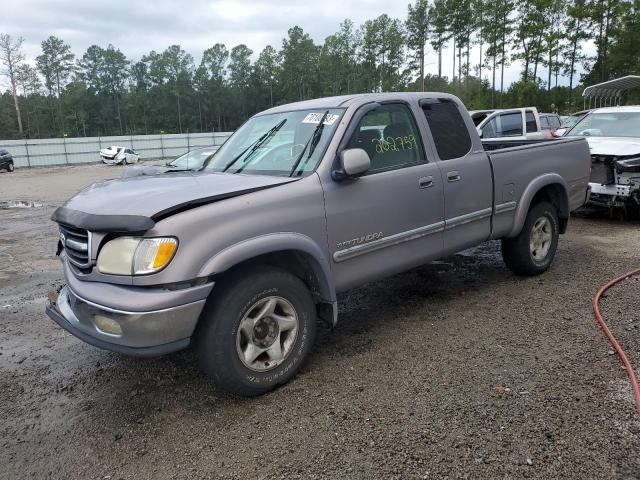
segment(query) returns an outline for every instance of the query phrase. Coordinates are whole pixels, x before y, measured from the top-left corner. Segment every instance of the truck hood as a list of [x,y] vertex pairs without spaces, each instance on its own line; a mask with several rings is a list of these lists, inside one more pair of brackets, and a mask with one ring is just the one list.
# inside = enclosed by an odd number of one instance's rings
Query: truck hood
[[53,212],[52,219],[57,222],[94,231],[139,232],[145,231],[153,227],[156,221],[171,215],[191,208],[295,181],[296,178],[256,175],[232,174],[211,172],[182,172],[169,175],[141,176],[102,181],[96,183],[84,189]]
[[640,138],[604,137],[585,137],[590,147],[591,155],[612,155],[626,157],[624,156],[640,155]]

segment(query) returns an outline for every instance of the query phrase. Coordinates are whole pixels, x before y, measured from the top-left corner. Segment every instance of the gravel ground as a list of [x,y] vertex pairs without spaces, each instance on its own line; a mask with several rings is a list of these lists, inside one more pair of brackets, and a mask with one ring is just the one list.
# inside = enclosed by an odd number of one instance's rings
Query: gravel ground
[[[340,297],[340,323],[334,331],[322,330],[309,363],[290,384],[255,400],[220,397],[196,369],[190,351],[150,360],[129,358],[90,347],[66,333],[44,315],[45,293],[62,283],[61,267],[55,257],[56,227],[48,220],[52,206],[37,209],[0,209],[0,478],[129,479],[192,478],[640,478],[640,425],[624,370],[593,318],[590,302],[597,288],[611,278],[640,264],[640,224],[615,222],[595,217],[572,218],[551,271],[537,278],[515,278],[502,264],[497,241],[347,293]],[[637,277],[611,289],[603,301],[603,313],[636,366],[640,366],[640,281]],[[60,178],[66,192],[76,191],[87,179],[90,166],[63,170],[46,178]],[[59,204],[62,195],[44,188],[34,195],[24,192],[22,198]],[[19,198],[5,189],[21,176],[0,175],[0,201]],[[52,185],[31,172],[24,173],[44,186]]]

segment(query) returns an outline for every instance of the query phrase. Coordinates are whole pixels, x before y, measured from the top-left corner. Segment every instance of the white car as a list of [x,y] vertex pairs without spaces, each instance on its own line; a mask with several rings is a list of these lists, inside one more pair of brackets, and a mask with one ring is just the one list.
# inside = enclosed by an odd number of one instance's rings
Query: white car
[[100,150],[100,155],[104,164],[120,164],[124,165],[138,162],[140,160],[140,156],[132,149],[118,146],[110,146],[110,147]]
[[631,210],[637,213],[640,205],[640,106],[627,106],[595,109],[581,119],[564,135],[565,137],[584,136],[589,144],[592,161],[592,170],[590,184],[591,194],[589,203],[610,207],[623,207],[625,211]]

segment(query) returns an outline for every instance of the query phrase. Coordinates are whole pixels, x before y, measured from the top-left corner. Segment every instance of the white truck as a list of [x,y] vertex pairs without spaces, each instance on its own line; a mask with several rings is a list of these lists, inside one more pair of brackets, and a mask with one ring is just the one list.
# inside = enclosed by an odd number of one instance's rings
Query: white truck
[[585,137],[589,145],[592,161],[592,168],[590,180],[590,204],[616,209],[625,217],[635,217],[640,211],[640,106],[597,108],[578,121],[563,137]]
[[[559,127],[559,120],[557,124],[552,118],[554,127],[550,125],[547,117],[556,114],[539,114],[535,107],[525,107],[522,108],[473,111],[469,112],[480,136],[484,140],[507,138],[511,140],[538,140],[551,138],[551,129]],[[546,121],[542,122],[541,115],[544,115]]]

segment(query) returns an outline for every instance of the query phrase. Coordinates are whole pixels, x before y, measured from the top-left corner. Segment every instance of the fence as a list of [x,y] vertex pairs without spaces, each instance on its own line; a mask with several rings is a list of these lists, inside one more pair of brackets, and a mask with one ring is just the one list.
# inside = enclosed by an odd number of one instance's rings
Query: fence
[[194,148],[215,145],[221,145],[230,135],[229,131],[210,133],[143,135],[99,137],[41,139],[13,140],[0,141],[0,149],[7,149],[13,157],[15,167],[27,167],[90,163],[102,161],[98,152],[103,148],[113,145],[124,147],[130,147],[144,159],[157,159],[174,158]]

